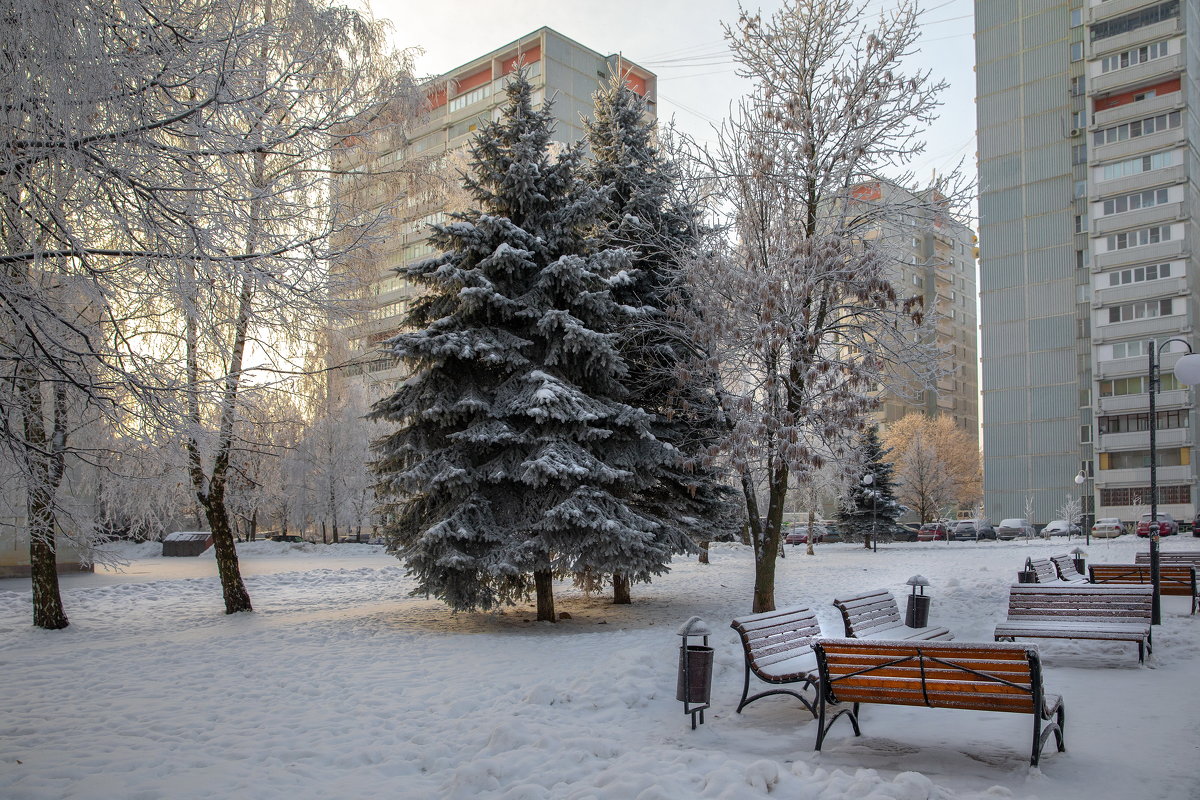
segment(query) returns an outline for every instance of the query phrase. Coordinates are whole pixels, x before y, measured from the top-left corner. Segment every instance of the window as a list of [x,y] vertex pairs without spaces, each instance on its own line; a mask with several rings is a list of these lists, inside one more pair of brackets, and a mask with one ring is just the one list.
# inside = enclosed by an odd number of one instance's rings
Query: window
[[1171,166],[1174,160],[1172,152],[1167,151],[1103,165],[1102,171],[1102,180],[1111,180],[1138,174]]
[[1087,193],[1088,182],[1085,180],[1077,180],[1074,185],[1074,190],[1073,197],[1077,199],[1085,197]]
[[1075,42],[1070,44],[1070,61],[1075,62],[1082,60],[1084,56],[1084,46],[1082,42]]
[[[1101,488],[1100,493],[1100,503],[1105,506],[1128,506],[1149,504],[1150,495],[1150,487],[1129,487]],[[1157,502],[1161,505],[1178,503],[1183,504],[1190,503],[1190,485],[1163,486],[1158,487],[1159,498]]]
[[[1136,469],[1148,467],[1150,460],[1150,450],[1138,450],[1107,453],[1108,469]],[[1181,451],[1177,448],[1165,449],[1159,448],[1157,454],[1157,463],[1158,467],[1177,466],[1182,464]],[[1100,468],[1105,469],[1104,459]]]
[[472,90],[451,100],[449,104],[449,109],[451,113],[455,112],[484,99],[491,95],[491,84],[489,83]]
[[1172,315],[1173,299],[1167,298],[1120,305],[1108,308],[1108,320],[1110,324]]
[[1164,204],[1168,202],[1169,192],[1166,187],[1108,198],[1102,201],[1102,215],[1107,216]]
[[1077,110],[1072,113],[1072,128],[1082,131],[1087,125],[1087,114],[1085,110]]
[[1104,73],[1125,68],[1169,55],[1169,43],[1165,40],[1105,57],[1101,61],[1101,72]]
[[1083,22],[1083,11],[1080,7],[1079,9],[1072,9],[1070,13],[1070,27],[1074,28],[1082,26]]
[[1080,443],[1088,444],[1092,442],[1092,430],[1090,425],[1080,425]]
[[1109,286],[1116,286],[1155,280],[1171,276],[1171,263],[1166,263],[1134,267],[1109,273]]
[[1171,240],[1171,226],[1153,226],[1137,230],[1118,233],[1111,235],[1106,238],[1107,251],[1113,251],[1148,245]]
[[1086,87],[1086,82],[1084,76],[1075,76],[1070,79],[1070,92],[1071,96],[1079,96],[1085,93]]
[[1082,269],[1087,267],[1089,262],[1087,250],[1076,250],[1075,253],[1076,269]]
[[1087,161],[1087,146],[1085,142],[1084,144],[1072,145],[1072,164],[1075,165],[1085,164]]
[[[1099,393],[1100,397],[1120,396],[1146,393],[1146,375],[1126,378],[1104,380],[1098,381]],[[1180,387],[1174,373],[1162,372],[1160,376],[1160,391],[1170,391],[1179,389]]]
[[1126,140],[1180,127],[1182,120],[1181,111],[1174,111],[1095,131],[1093,135],[1093,144],[1097,146]]
[[1118,17],[1096,23],[1090,27],[1091,38],[1093,42],[1139,29],[1146,26],[1178,17],[1180,10],[1179,0],[1169,0],[1153,6]]
[[1087,221],[1087,215],[1075,215],[1075,233],[1077,234],[1086,232],[1088,228]]
[[[1109,434],[1139,432],[1145,432],[1149,430],[1149,414],[1144,412],[1139,414],[1127,414],[1099,417],[1098,426],[1100,434]],[[1174,410],[1156,412],[1156,429],[1161,430],[1171,429],[1188,428],[1190,413],[1186,410]]]

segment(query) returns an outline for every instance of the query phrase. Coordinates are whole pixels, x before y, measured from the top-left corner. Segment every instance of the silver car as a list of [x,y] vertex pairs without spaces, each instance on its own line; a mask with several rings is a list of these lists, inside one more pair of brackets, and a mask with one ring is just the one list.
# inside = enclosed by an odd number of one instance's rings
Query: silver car
[[1021,518],[1011,518],[1002,520],[996,530],[998,539],[1003,540],[1009,540],[1017,538],[1033,538],[1036,534],[1033,526],[1027,519]]
[[1103,518],[1097,519],[1091,530],[1091,536],[1097,538],[1114,538],[1127,532],[1123,523],[1119,518]]

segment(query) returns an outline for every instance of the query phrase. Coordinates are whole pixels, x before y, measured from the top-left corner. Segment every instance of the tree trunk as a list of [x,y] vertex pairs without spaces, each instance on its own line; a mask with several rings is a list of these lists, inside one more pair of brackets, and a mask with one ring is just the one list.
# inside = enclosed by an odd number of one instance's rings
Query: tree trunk
[[556,622],[553,591],[553,573],[549,570],[534,571],[537,607],[537,621]]
[[620,573],[613,573],[613,604],[631,604],[631,581],[627,575]]
[[65,470],[66,422],[66,401],[65,388],[56,385],[54,392],[53,417],[50,433],[46,431],[40,381],[24,377],[18,379],[17,386],[29,469],[26,484],[26,513],[30,547],[31,583],[34,625],[47,630],[60,630],[70,625],[62,604],[57,569],[54,500]]
[[705,540],[700,542],[699,545],[700,551],[698,561],[699,563],[706,564],[710,563],[709,560],[709,541]]
[[253,610],[249,596],[242,579],[233,535],[227,511],[221,497],[215,502],[211,500],[204,505],[214,543],[214,551],[221,583],[226,613],[231,614]]
[[812,506],[813,504],[810,502],[807,516],[808,532],[806,547],[806,554],[811,556],[815,554],[814,546],[815,538],[815,515]]

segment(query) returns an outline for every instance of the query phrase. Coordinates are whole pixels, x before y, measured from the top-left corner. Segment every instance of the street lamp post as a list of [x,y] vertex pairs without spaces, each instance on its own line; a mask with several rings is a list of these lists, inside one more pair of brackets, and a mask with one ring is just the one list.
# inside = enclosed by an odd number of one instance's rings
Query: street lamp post
[[873,487],[875,476],[871,473],[867,473],[862,476],[861,482],[872,491],[872,498],[873,502],[871,538],[873,552],[877,552],[877,531],[876,527],[877,515],[877,505],[878,495],[876,491]]
[[1161,624],[1161,605],[1159,560],[1160,524],[1157,511],[1158,503],[1156,434],[1156,396],[1160,388],[1161,358],[1162,349],[1174,342],[1180,342],[1187,347],[1188,353],[1176,362],[1174,373],[1179,382],[1188,385],[1200,384],[1200,356],[1194,353],[1189,342],[1177,337],[1158,343],[1151,339],[1148,343],[1149,440],[1151,523],[1153,527],[1150,532],[1150,565],[1152,585],[1152,624]]
[[[1090,526],[1087,525],[1086,504],[1084,499],[1085,495],[1085,491],[1084,486],[1086,482],[1086,477],[1085,472],[1082,468],[1075,478],[1075,483],[1080,486],[1080,492],[1081,508],[1080,512],[1081,520],[1081,525],[1084,529],[1087,540],[1087,544],[1090,548]],[[1068,519],[1068,534],[1070,523]]]

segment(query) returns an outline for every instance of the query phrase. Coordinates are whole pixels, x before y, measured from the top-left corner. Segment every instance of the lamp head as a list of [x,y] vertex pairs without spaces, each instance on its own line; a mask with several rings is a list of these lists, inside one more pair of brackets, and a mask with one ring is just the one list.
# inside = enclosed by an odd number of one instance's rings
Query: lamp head
[[1200,384],[1200,354],[1189,353],[1179,358],[1173,369],[1174,374],[1180,383],[1187,385],[1195,385]]

